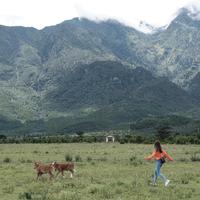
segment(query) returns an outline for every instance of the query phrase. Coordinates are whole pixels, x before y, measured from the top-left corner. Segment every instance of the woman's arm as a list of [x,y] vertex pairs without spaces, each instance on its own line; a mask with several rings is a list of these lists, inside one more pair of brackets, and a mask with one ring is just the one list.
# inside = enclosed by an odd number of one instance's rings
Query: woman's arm
[[147,160],[152,160],[150,159],[154,158],[155,154],[155,150],[151,155],[145,158]]
[[173,159],[169,154],[168,155],[166,151],[164,151],[164,154],[166,158],[170,161],[173,161]]

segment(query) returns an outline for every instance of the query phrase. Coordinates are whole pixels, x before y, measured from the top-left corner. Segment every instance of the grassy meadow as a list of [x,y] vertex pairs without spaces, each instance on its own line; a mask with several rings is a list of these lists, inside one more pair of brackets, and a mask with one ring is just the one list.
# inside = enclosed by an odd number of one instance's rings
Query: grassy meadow
[[[0,144],[0,200],[7,200],[28,199],[41,200],[102,200],[106,199],[121,200],[171,200],[186,199],[199,200],[200,194],[200,146],[194,145],[163,145],[164,149],[176,160],[173,162],[168,162],[163,166],[162,171],[171,181],[169,187],[164,187],[163,183],[159,180],[158,185],[154,187],[150,185],[154,167],[154,162],[144,160],[144,157],[151,153],[153,145],[135,144],[107,144],[103,143],[85,144]],[[36,181],[36,172],[33,168],[34,161],[40,161],[46,163],[50,163],[54,161],[65,162],[65,157],[71,155],[76,161],[76,173],[74,179],[70,179],[70,174],[67,172],[64,177],[60,175],[52,180],[49,180],[48,175],[44,175],[40,180]]]

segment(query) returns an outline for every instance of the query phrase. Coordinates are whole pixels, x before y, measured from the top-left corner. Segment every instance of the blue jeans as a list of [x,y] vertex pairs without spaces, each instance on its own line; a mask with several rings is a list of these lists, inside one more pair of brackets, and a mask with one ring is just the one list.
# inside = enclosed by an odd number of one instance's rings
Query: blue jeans
[[153,183],[155,184],[157,180],[158,176],[159,177],[165,182],[167,179],[164,175],[160,173],[160,172],[162,165],[161,160],[156,160],[155,173],[154,172]]

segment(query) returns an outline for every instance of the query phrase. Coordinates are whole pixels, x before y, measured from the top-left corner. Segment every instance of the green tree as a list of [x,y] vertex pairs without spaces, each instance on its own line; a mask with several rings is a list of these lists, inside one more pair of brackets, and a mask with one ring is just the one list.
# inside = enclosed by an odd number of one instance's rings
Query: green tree
[[157,128],[157,132],[156,135],[155,135],[158,140],[164,140],[170,137],[171,133],[171,127],[167,126],[163,126],[165,127],[161,127]]

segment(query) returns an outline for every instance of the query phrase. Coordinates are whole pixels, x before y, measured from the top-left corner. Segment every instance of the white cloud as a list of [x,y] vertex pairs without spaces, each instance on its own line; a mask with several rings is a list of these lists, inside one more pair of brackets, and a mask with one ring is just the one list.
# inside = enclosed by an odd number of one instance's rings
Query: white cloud
[[70,19],[74,17],[78,16],[78,14],[75,9],[74,2],[70,0],[69,1],[65,0],[0,0],[0,24],[10,25],[11,26],[13,25],[32,26],[39,28],[46,26],[55,24],[67,19]]
[[[186,5],[190,7],[191,10],[196,10],[190,5],[194,5],[193,0],[0,0],[0,24],[8,25],[11,26],[16,25],[29,26],[33,26],[37,28],[42,28],[45,26],[53,25],[74,17],[87,17],[91,19],[104,19],[111,18],[116,19],[127,24],[131,26],[136,26],[140,21],[144,21],[154,26],[162,26],[168,24],[173,17],[177,10]],[[196,0],[195,3],[200,5],[200,1]],[[197,6],[197,9],[200,10],[200,6]]]

